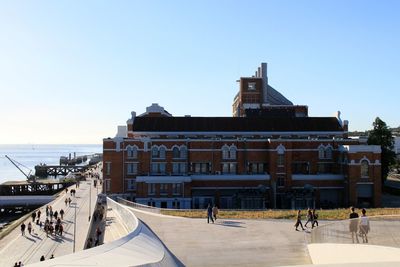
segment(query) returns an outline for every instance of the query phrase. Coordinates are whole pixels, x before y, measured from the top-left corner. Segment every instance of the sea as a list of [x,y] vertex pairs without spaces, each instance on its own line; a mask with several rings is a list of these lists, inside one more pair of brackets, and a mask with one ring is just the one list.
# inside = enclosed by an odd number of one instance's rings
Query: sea
[[71,157],[73,157],[74,153],[78,156],[94,154],[95,153],[102,153],[102,144],[21,144],[12,144],[0,145],[0,184],[9,181],[26,180],[26,177],[4,156],[6,155],[16,162],[23,171],[27,174],[31,173],[33,176],[35,173],[35,166],[41,163],[48,165],[58,165],[61,156],[68,157],[71,152]]

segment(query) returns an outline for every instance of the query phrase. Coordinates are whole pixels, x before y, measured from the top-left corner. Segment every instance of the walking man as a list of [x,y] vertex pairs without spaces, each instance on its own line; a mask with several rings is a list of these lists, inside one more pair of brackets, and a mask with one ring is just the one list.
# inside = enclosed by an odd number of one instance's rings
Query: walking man
[[219,211],[218,212],[218,208],[215,203],[214,206],[212,210],[213,215],[214,219],[215,222],[217,220],[217,216]]
[[208,224],[211,219],[212,223],[214,223],[213,217],[212,214],[212,209],[211,204],[208,204],[207,211],[207,222]]
[[297,228],[294,230],[299,231],[298,228],[299,224],[304,232],[304,230],[305,230],[302,224],[301,219],[301,210],[298,210],[297,213],[296,222],[294,226]]
[[357,236],[358,226],[358,220],[359,216],[357,212],[356,214],[354,207],[350,207],[350,210],[351,212],[349,216],[350,221],[349,224],[349,230],[351,234],[353,244],[354,243],[355,243],[354,237],[356,238],[356,242],[359,243],[358,234]]
[[64,211],[62,208],[60,211],[61,220],[63,220]]
[[25,236],[25,230],[26,226],[23,222],[21,225],[21,232],[22,236]]

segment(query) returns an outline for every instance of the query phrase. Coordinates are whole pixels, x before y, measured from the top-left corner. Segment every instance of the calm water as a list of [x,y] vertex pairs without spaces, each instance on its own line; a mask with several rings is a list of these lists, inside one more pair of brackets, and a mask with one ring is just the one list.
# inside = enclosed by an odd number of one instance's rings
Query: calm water
[[34,173],[34,166],[40,163],[44,163],[51,166],[53,164],[58,165],[60,156],[68,156],[70,152],[72,157],[75,151],[77,156],[98,153],[102,153],[102,145],[0,145],[0,184],[6,181],[19,180],[24,180],[27,178],[4,156],[7,155],[12,159],[26,166],[28,168],[21,167],[27,174],[31,168],[33,175]]

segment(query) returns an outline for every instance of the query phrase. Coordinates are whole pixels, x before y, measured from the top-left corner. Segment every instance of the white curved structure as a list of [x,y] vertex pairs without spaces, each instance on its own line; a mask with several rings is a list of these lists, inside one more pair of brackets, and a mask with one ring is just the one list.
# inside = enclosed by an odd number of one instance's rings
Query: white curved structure
[[108,208],[112,208],[119,216],[124,225],[130,233],[127,235],[113,242],[73,254],[29,265],[33,267],[58,266],[66,267],[67,266],[98,266],[102,267],[119,266],[180,266],[182,265],[168,250],[161,242],[156,235],[141,222],[136,217],[130,210],[117,203],[109,198],[107,198],[107,204]]
[[[370,264],[367,266],[400,266],[400,233],[398,229],[400,228],[400,216],[378,216],[374,217],[369,217],[370,227],[368,234],[368,243],[364,243],[362,237],[357,234],[352,236],[350,230],[350,220],[345,220],[320,226],[314,229],[308,239],[308,251],[313,263],[317,265],[322,264],[330,264],[333,266],[354,266],[351,264]],[[353,219],[352,222],[357,224],[359,219]]]

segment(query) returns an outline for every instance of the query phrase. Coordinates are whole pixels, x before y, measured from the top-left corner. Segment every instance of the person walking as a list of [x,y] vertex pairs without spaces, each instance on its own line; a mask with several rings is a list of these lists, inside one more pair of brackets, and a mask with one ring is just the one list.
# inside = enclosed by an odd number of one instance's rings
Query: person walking
[[207,209],[207,222],[208,224],[211,219],[212,223],[214,223],[213,217],[212,214],[212,209],[211,204],[208,204]]
[[61,220],[63,220],[64,212],[63,208],[62,210],[61,208],[60,213]]
[[65,198],[65,202],[64,200],[65,204],[66,207],[68,204],[68,198]]
[[363,207],[362,212],[362,214],[359,220],[359,226],[360,234],[363,240],[363,243],[368,243],[368,239],[367,235],[370,230],[370,226],[369,219],[366,215],[366,211]]
[[27,226],[28,230],[28,232],[31,236],[32,229],[32,225],[30,221],[28,224],[28,228]]
[[357,236],[358,226],[358,220],[359,216],[357,212],[356,214],[354,207],[350,207],[350,211],[349,218],[350,219],[349,224],[349,230],[351,234],[352,239],[352,243],[355,243],[355,238],[356,240],[356,242],[359,243],[358,234]]
[[213,209],[212,207],[212,212],[214,219],[215,222],[217,220],[217,216],[219,211],[217,206],[216,205],[215,203]]
[[41,211],[39,210],[38,209],[37,215],[37,219],[40,220],[41,215]]
[[54,215],[55,220],[57,220],[58,216],[58,211],[56,210],[53,215]]
[[21,232],[22,236],[25,236],[25,230],[26,226],[23,222],[20,227],[21,228]]
[[50,258],[50,259],[54,259],[55,258],[53,253]]
[[310,221],[311,225],[313,225],[313,218],[312,211],[309,207],[307,210],[307,220],[305,224],[304,223],[304,227],[307,227],[307,225]]
[[318,214],[317,214],[315,209],[313,209],[312,213],[313,219],[312,229],[313,228],[315,227],[316,224],[317,228],[319,226],[318,221]]
[[71,198],[68,198],[68,201],[70,207],[72,201]]
[[45,261],[45,258],[43,254],[40,259],[40,261]]
[[36,214],[35,210],[31,215],[32,219],[32,222],[35,222]]
[[301,227],[303,231],[305,230],[301,221],[301,210],[299,210],[297,211],[296,222],[294,226],[297,228],[294,230],[299,231],[298,228],[298,226],[302,226]]

